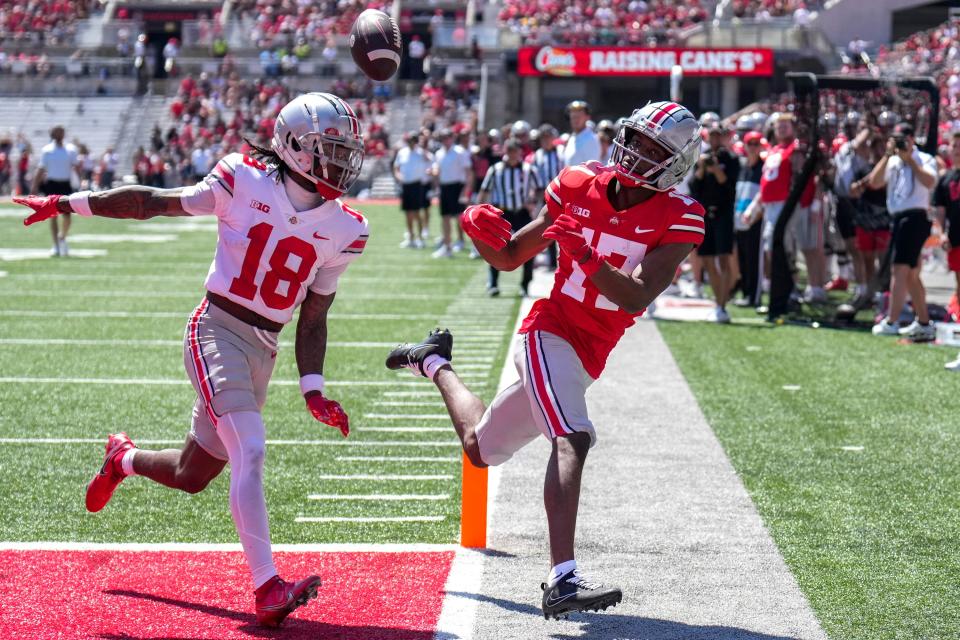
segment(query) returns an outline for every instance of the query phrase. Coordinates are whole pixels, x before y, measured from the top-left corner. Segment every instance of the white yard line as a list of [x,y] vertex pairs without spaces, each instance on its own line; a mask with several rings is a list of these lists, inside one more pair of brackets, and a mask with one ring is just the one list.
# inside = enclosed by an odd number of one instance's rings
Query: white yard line
[[[102,378],[79,378],[67,377],[63,378],[47,377],[34,377],[21,376],[17,377],[0,377],[0,383],[51,384],[82,384],[175,386],[191,384],[187,379]],[[371,381],[351,381],[333,380],[325,382],[325,386],[390,387],[421,387],[432,386],[429,381],[417,382]],[[287,380],[275,380],[270,382],[271,386],[299,386],[299,381]]]
[[300,523],[391,523],[414,522],[441,522],[446,519],[446,516],[405,516],[383,517],[312,517],[300,516],[295,518],[295,522]]
[[[0,345],[23,346],[99,346],[122,347],[183,347],[183,340],[158,340],[122,339],[70,339],[48,338],[0,338]],[[392,342],[344,342],[334,341],[327,343],[327,347],[348,348],[387,348],[397,346]],[[278,346],[290,348],[294,346],[294,341],[280,341]]]
[[448,427],[430,427],[408,426],[364,426],[357,429],[366,432],[397,433],[451,433],[452,429]]
[[450,474],[428,474],[426,475],[418,474],[321,474],[312,476],[312,479],[320,480],[341,481],[350,481],[357,480],[381,482],[400,481],[442,481],[451,480],[455,477]]
[[336,461],[365,462],[425,462],[448,463],[457,463],[461,461],[461,457],[457,456],[453,457],[419,456],[336,456]]
[[[37,542],[0,542],[0,551],[46,551],[63,552],[76,551],[80,552],[101,551],[136,552],[242,552],[240,543],[187,543],[177,542],[155,543],[112,543],[43,541]],[[273,552],[294,553],[368,553],[372,552],[395,553],[431,553],[456,551],[460,546],[453,544],[412,543],[408,544],[386,543],[293,543],[289,544],[272,544]]]
[[[410,447],[440,447],[461,448],[460,442],[454,441],[390,441],[360,440],[352,439],[326,440],[267,440],[266,444],[272,446],[343,446],[370,447],[391,447],[395,448]],[[43,444],[90,444],[105,445],[106,438],[0,438],[0,445],[5,444],[11,445],[28,444],[34,445]],[[169,445],[183,445],[183,439],[139,439],[135,442],[140,445],[160,446]]]
[[380,401],[374,402],[375,406],[380,406],[387,407],[385,406],[402,407],[437,407],[439,403],[435,400],[433,401]]
[[[66,282],[81,281],[101,281],[114,282],[118,279],[116,275],[99,273],[93,274],[51,274],[23,273],[15,275],[10,279],[40,281],[62,281]],[[137,281],[161,282],[166,281],[197,281],[198,274],[143,274],[134,276]],[[444,284],[455,285],[460,282],[461,278],[425,277],[404,277],[401,284]],[[357,283],[361,284],[383,284],[383,278],[357,276],[353,276],[349,273],[340,279],[341,284]]]
[[388,391],[381,394],[386,397],[436,397],[439,395],[439,391],[435,387],[430,391]]
[[449,421],[450,417],[447,413],[439,414],[395,414],[389,413],[385,414],[379,413],[366,413],[363,417],[378,420],[402,419],[421,420],[438,420]]
[[[38,310],[0,310],[0,316],[23,317],[62,317],[81,318],[85,317],[106,318],[180,318],[186,320],[190,312],[139,312],[117,311],[60,311]],[[335,313],[328,314],[328,318],[336,320],[381,320],[385,321],[408,320],[435,320],[436,314],[351,313]],[[68,292],[62,295],[86,295],[79,292]],[[45,295],[53,292],[38,292],[36,295]],[[200,294],[189,294],[193,297],[200,298]],[[121,292],[118,297],[124,297],[127,292]],[[35,295],[31,293],[23,294],[17,293],[13,295]],[[129,297],[148,297],[141,294]],[[396,346],[396,342],[384,344]],[[11,295],[8,293],[0,292],[0,295]],[[170,294],[179,297],[183,294]],[[49,297],[62,297],[60,294]],[[168,295],[160,293],[160,297]],[[92,295],[98,296],[99,292]]]
[[438,501],[450,499],[450,494],[308,494],[308,500],[323,501]]
[[[95,290],[69,289],[67,290],[54,290],[4,291],[4,295],[8,296],[49,298],[84,297],[127,298],[141,299],[164,298],[199,298],[203,295],[201,291],[158,291],[148,289],[138,290]],[[399,293],[366,294],[358,293],[347,293],[343,296],[351,300],[395,300],[399,301],[416,300],[429,300],[436,301],[438,296],[434,294]],[[400,319],[405,317],[417,319],[418,315],[404,315],[398,314]],[[425,315],[426,319],[436,320],[437,315]]]

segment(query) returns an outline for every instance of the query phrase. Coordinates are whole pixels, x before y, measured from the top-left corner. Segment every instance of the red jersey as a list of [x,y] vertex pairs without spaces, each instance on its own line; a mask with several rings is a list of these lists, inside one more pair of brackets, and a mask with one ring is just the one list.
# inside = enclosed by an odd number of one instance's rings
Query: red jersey
[[[673,190],[657,193],[645,202],[621,211],[615,210],[607,197],[608,184],[617,175],[614,167],[592,162],[563,169],[545,190],[545,199],[550,217],[555,219],[564,212],[572,216],[582,224],[585,240],[613,266],[631,274],[649,251],[665,244],[678,243],[700,244],[704,236],[704,209],[694,200]],[[553,288],[549,297],[536,302],[522,324],[520,334],[540,329],[555,334],[571,343],[589,376],[598,378],[610,353],[625,332],[643,312],[632,314],[624,311],[604,296],[567,254],[561,252]]]
[[[798,140],[794,141],[788,144],[779,144],[771,148],[768,153],[763,165],[760,188],[761,203],[767,203],[782,202],[786,201],[790,191],[793,176],[792,165],[792,156],[798,147]],[[808,207],[812,203],[815,193],[814,180],[812,176],[800,198],[799,206]]]

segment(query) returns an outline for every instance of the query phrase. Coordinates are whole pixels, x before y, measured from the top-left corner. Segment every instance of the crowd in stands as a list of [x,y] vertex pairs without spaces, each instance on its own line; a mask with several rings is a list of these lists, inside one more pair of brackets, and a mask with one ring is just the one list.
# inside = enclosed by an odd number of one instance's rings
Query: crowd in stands
[[100,3],[95,0],[18,0],[0,2],[0,43],[5,46],[24,43],[43,43],[49,45],[59,45],[71,42],[76,32],[77,21],[87,18],[96,10]]
[[822,6],[823,2],[819,0],[721,0],[717,5],[715,14],[717,19],[749,19],[761,21],[768,21],[786,18],[792,18],[794,22],[800,25],[806,25],[813,16]]
[[387,2],[368,2],[364,0],[318,0],[314,1],[294,0],[241,0],[235,4],[234,13],[249,26],[250,39],[259,48],[268,50],[279,49],[292,50],[296,47],[308,47],[323,43],[332,35],[347,35],[358,14],[368,8],[382,9],[389,6]]
[[499,16],[501,26],[520,34],[526,44],[554,42],[563,44],[650,45],[677,44],[680,32],[706,20],[709,14],[699,0],[598,0],[505,0]]

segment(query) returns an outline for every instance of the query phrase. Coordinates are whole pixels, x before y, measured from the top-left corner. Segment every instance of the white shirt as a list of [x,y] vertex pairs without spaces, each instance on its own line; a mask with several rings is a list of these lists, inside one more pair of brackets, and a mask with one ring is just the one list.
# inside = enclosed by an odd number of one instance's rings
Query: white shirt
[[418,40],[412,40],[408,45],[408,54],[410,58],[417,59],[423,58],[426,52],[425,46],[423,42]]
[[116,153],[109,152],[105,152],[102,158],[102,160],[105,166],[106,170],[111,171],[115,171],[118,163],[118,159]]
[[563,149],[562,155],[564,166],[571,167],[586,162],[599,160],[600,156],[600,149],[599,142],[595,133],[588,127],[586,127],[577,134],[571,133],[569,138]]
[[[326,201],[316,208],[299,212],[294,209],[283,185],[258,162],[238,154],[230,154],[219,162],[205,180],[182,191],[181,202],[184,210],[193,215],[215,215],[219,219],[217,248],[205,282],[205,288],[273,321],[286,325],[309,291],[324,295],[336,292],[339,275],[363,252],[368,236],[368,223],[361,214],[337,200]],[[256,264],[256,271],[242,269],[250,260]],[[278,263],[284,269],[274,269]]]
[[406,184],[418,182],[422,182],[427,174],[427,171],[430,166],[430,161],[423,149],[417,146],[412,149],[407,145],[399,150],[394,161],[394,167],[398,168],[400,173],[402,183]]
[[[887,192],[887,208],[891,214],[913,209],[921,209],[926,210],[930,207],[932,189],[926,188],[914,175],[912,169],[903,162],[898,155],[893,155],[888,161],[885,173]],[[936,161],[931,155],[921,152],[914,146],[913,157],[916,163],[927,171],[937,176],[937,169]]]
[[466,183],[468,171],[472,170],[472,162],[470,153],[460,145],[454,145],[449,148],[442,147],[436,152],[433,167],[437,170],[440,184]]
[[42,148],[41,153],[40,166],[45,169],[47,180],[64,182],[70,181],[73,169],[77,161],[78,152],[75,146],[69,143],[62,146],[57,145],[52,141]]
[[210,169],[211,159],[211,153],[209,149],[196,148],[191,155],[191,162],[193,169],[194,175],[203,176],[207,174]]

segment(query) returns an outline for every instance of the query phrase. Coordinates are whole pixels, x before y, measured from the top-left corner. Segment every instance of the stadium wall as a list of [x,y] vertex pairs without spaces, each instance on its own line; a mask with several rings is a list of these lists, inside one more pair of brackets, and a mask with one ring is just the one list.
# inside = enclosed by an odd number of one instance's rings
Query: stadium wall
[[[837,46],[844,46],[855,38],[860,38],[875,45],[886,44],[898,38],[935,25],[946,20],[951,6],[960,6],[960,1],[932,2],[928,0],[836,0],[827,3],[811,25],[820,30]],[[928,15],[929,23],[915,24],[915,18],[919,15]],[[903,24],[902,29],[895,26],[898,22]],[[910,14],[899,13],[910,10]]]

